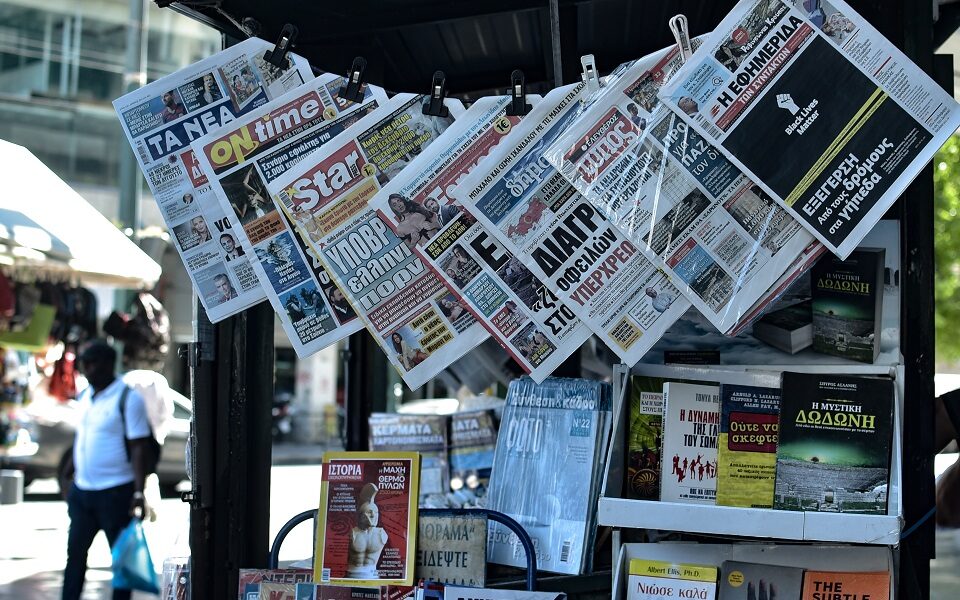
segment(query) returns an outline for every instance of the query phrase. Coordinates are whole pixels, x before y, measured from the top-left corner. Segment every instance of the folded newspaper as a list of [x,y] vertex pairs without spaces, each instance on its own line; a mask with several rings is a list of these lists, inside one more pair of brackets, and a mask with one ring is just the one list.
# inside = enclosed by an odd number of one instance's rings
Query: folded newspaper
[[817,2],[772,0],[742,0],[660,92],[661,100],[673,108],[704,137],[722,151],[833,252],[845,259],[889,208],[960,123],[960,105],[842,0]]
[[[488,337],[485,331],[472,317],[454,323],[441,311],[441,303],[450,293],[441,280],[414,254],[369,205],[374,196],[441,135],[463,109],[458,102],[449,100],[451,117],[442,118],[423,115],[424,96],[401,93],[269,184],[267,189],[293,219],[302,235],[310,226],[312,233],[305,235],[313,250],[410,388],[416,389]],[[424,223],[424,231],[433,225]]]
[[[340,290],[334,283],[282,209],[267,192],[267,185],[328,141],[386,102],[386,95],[380,87],[367,85],[362,103],[354,103],[337,97],[343,78],[335,75],[324,74],[193,142],[192,147],[203,173],[212,186],[224,212],[233,216],[240,226],[221,236],[221,244],[230,243],[235,249],[232,254],[249,258],[267,296],[298,356],[305,357],[361,329],[363,325]],[[258,210],[250,210],[251,203],[258,205]],[[305,230],[308,235],[316,230]]]
[[480,98],[423,153],[378,193],[371,205],[394,231],[444,282],[450,291],[439,303],[440,311],[453,323],[480,321],[497,341],[537,382],[541,381],[582,345],[591,333],[565,304],[561,301],[515,257],[484,229],[452,195],[459,183],[520,122],[520,117],[505,115],[511,97]]
[[577,119],[586,87],[582,84],[552,90],[452,192],[486,230],[539,279],[627,364],[634,365],[689,305],[666,275],[641,254],[637,246],[623,235],[549,164],[543,152]]
[[[251,38],[119,98],[113,103],[124,131],[167,226],[171,237],[210,321],[217,322],[262,301],[265,295],[251,264],[251,256],[238,253],[236,247],[240,222],[232,211],[224,211],[212,186],[202,172],[191,147],[192,142],[313,78],[309,65],[305,59],[290,53],[287,68],[276,68],[264,60],[264,53],[274,46],[260,39]],[[251,217],[265,210],[266,190],[253,190],[243,208]]]

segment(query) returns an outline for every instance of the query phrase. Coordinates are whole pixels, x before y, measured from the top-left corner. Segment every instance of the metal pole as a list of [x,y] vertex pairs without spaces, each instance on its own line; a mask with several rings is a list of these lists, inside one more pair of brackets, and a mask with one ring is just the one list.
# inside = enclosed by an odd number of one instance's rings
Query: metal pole
[[563,74],[561,50],[560,25],[560,17],[559,0],[549,0],[552,51],[553,67],[555,87],[559,87],[563,85]]

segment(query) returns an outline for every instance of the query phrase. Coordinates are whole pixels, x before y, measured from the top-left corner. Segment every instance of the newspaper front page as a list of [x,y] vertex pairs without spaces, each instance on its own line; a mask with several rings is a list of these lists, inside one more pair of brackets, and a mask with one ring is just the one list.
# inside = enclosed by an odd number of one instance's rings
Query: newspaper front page
[[440,310],[440,302],[450,294],[442,282],[400,239],[368,204],[377,193],[440,136],[463,110],[456,101],[448,101],[451,117],[441,118],[421,114],[425,96],[401,93],[268,185],[269,192],[284,208],[303,234],[308,226],[314,233],[305,235],[314,251],[410,388],[416,389],[488,337],[484,328],[471,317],[452,321]]
[[[708,142],[657,100],[657,92],[683,62],[678,48],[674,46],[635,61],[618,79],[612,81],[546,153],[549,161],[657,266],[666,271],[686,298],[722,332],[729,333],[778,280],[808,246],[823,247],[802,226]],[[790,278],[800,273],[791,269]]]
[[171,237],[210,320],[217,322],[263,300],[264,294],[248,256],[237,257],[219,241],[225,233],[237,240],[236,216],[223,210],[212,187],[203,174],[191,148],[192,142],[313,78],[309,65],[304,58],[291,54],[289,66],[286,70],[274,69],[262,56],[274,46],[260,39],[251,38],[115,100],[113,104],[125,133],[167,226]]
[[816,2],[772,0],[742,0],[660,92],[661,99],[705,136],[839,257],[846,258],[960,123],[960,108],[952,98],[842,0]]
[[456,188],[454,195],[506,249],[540,279],[613,351],[627,364],[634,365],[690,304],[660,271],[547,161],[544,152],[573,122],[580,113],[585,87],[580,84],[552,90],[511,132],[507,140],[500,144]]
[[267,185],[318,148],[386,102],[386,95],[380,87],[367,86],[363,103],[357,104],[337,97],[343,77],[325,74],[260,107],[226,126],[195,141],[192,145],[196,158],[226,213],[232,215],[240,226],[220,236],[221,245],[232,248],[227,260],[248,256],[264,290],[298,356],[305,357],[361,329],[363,325],[345,298],[284,213],[267,191]]
[[[447,285],[450,294],[440,300],[439,307],[444,316],[455,324],[460,320],[474,318],[482,323],[493,337],[537,382],[541,381],[584,343],[591,333],[565,304],[558,298],[495,238],[487,233],[452,195],[459,183],[521,121],[521,117],[505,115],[510,97],[486,97],[478,100],[422,154],[378,193],[371,205],[394,231]],[[534,105],[538,98],[527,96]]]

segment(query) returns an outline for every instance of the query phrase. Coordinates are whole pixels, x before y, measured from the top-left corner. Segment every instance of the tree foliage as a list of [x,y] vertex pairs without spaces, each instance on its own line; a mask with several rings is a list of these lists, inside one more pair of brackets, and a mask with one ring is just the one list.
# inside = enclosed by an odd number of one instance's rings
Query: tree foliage
[[960,136],[954,134],[935,156],[934,163],[935,203],[934,207],[935,291],[936,360],[938,364],[960,362]]

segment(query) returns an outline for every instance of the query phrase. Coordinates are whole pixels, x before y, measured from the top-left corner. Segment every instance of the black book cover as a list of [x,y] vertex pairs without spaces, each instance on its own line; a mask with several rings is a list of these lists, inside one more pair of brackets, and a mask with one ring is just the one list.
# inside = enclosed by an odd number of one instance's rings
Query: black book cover
[[860,362],[873,363],[879,353],[881,325],[885,259],[885,250],[881,248],[858,248],[844,261],[829,253],[820,259],[811,270],[811,282],[813,306],[813,349],[818,352],[843,357]]
[[813,331],[812,320],[812,302],[808,300],[766,314],[753,325],[752,335],[757,339],[785,352],[793,354],[808,347],[812,344]]
[[783,376],[774,509],[873,514],[886,514],[893,422],[894,383],[888,378],[796,373],[785,372]]

